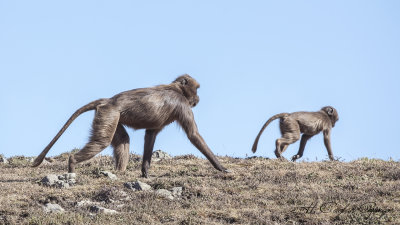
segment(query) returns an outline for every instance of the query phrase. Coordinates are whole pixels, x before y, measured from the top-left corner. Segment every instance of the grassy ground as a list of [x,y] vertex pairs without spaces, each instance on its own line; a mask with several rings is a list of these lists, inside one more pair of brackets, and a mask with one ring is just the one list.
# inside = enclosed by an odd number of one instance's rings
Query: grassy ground
[[[149,179],[140,178],[140,158],[132,154],[127,172],[119,173],[113,170],[112,158],[107,156],[99,156],[86,163],[80,164],[77,168],[77,184],[69,189],[52,188],[39,185],[38,181],[48,174],[64,174],[67,168],[66,155],[61,155],[52,162],[36,168],[30,168],[28,162],[21,159],[10,160],[10,164],[0,164],[0,224],[183,224],[380,224],[400,224],[400,162],[363,159],[347,163],[343,162],[305,162],[295,163],[263,158],[245,159],[238,159],[227,157],[220,157],[221,162],[233,172],[226,174],[214,170],[206,160],[187,155],[152,163]],[[147,183],[155,189],[167,189],[180,186],[184,189],[181,198],[173,200],[164,199],[151,192],[134,192],[124,187],[123,183],[138,180]],[[89,200],[103,207],[116,210],[118,214],[111,215],[91,213],[87,207],[77,207],[76,203],[83,200]],[[65,213],[54,213],[46,214],[41,207],[47,202],[56,203],[65,209]],[[108,170],[118,175],[118,180],[112,181],[106,177],[97,175],[99,170]]]

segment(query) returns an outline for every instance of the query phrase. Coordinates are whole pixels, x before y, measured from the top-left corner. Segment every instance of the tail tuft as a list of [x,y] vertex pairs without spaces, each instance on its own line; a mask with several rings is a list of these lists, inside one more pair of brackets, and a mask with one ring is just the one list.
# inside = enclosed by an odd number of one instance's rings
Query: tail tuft
[[255,145],[253,145],[252,150],[253,153],[256,153],[257,149],[257,146]]
[[34,161],[32,165],[30,166],[33,167],[37,167],[42,163],[44,158],[41,158],[39,155]]

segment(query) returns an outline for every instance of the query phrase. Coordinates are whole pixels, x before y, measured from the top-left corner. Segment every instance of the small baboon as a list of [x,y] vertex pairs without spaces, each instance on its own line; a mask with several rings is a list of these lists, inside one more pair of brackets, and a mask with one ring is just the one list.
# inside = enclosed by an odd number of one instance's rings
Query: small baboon
[[148,170],[150,166],[153,149],[157,134],[167,125],[175,121],[183,128],[192,144],[199,149],[217,170],[221,171],[228,172],[219,162],[200,135],[197,127],[191,107],[197,106],[199,99],[196,91],[200,86],[198,81],[186,74],[179,77],[170,84],[132,90],[120,93],[111,98],[96,100],[78,109],[70,118],[54,138],[35,160],[32,166],[36,167],[40,165],[50,149],[73,121],[82,113],[92,110],[96,111],[92,126],[91,136],[89,141],[78,153],[70,155],[69,162],[69,173],[74,172],[77,163],[90,159],[110,145],[114,148],[114,156],[117,170],[125,171],[128,163],[129,155],[129,137],[124,127],[125,126],[137,129],[146,129],[145,136],[144,150],[142,168],[142,177],[148,177]]
[[305,112],[283,113],[275,115],[269,119],[264,125],[256,138],[252,148],[254,154],[256,152],[259,139],[262,133],[269,124],[274,120],[280,118],[280,129],[282,137],[276,140],[276,147],[275,154],[277,158],[284,159],[281,154],[286,150],[289,145],[300,139],[300,134],[303,132],[298,153],[292,157],[292,161],[295,161],[303,156],[304,149],[307,142],[311,137],[323,131],[324,137],[324,141],[330,160],[334,160],[333,154],[331,149],[330,136],[331,130],[339,119],[336,109],[330,106],[327,106],[316,112]]

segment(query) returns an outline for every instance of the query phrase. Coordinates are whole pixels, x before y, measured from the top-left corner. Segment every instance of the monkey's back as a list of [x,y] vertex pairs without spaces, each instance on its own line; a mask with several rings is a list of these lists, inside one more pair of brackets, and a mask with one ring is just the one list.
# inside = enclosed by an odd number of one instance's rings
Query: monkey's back
[[[174,113],[177,107],[183,107],[178,103],[182,101],[182,96],[174,90],[165,85],[148,88],[135,89],[121,93],[111,98],[112,104],[119,106],[120,114],[120,122],[135,129],[150,128],[156,129],[164,126],[172,122],[176,119],[176,115]],[[181,101],[177,101],[179,98]]]
[[315,135],[328,128],[329,128],[330,124],[329,125],[329,120],[328,116],[320,112],[296,112],[291,114],[296,121],[298,122],[300,129],[301,132],[308,135]]

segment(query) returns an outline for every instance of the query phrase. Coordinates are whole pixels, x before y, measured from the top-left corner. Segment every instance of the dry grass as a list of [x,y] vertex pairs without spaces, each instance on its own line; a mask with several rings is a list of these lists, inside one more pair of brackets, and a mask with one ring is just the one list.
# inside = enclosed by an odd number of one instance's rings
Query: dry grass
[[[260,158],[248,159],[238,159],[227,157],[219,157],[224,165],[234,172],[227,175],[213,169],[208,161],[188,155],[153,163],[150,172],[151,179],[140,178],[140,159],[132,154],[127,173],[120,174],[114,171],[111,157],[100,156],[77,167],[77,185],[68,189],[51,188],[39,185],[37,181],[49,173],[62,174],[66,172],[66,157],[62,156],[52,162],[35,169],[29,167],[27,162],[20,158],[9,163],[0,165],[0,224],[182,224],[364,224],[400,224],[400,162],[368,159],[362,159],[348,163],[342,162],[306,162],[294,163]],[[138,180],[148,183],[155,189],[167,189],[179,186],[184,188],[182,197],[173,201],[161,198],[152,192],[136,192],[126,189],[123,183]],[[78,208],[75,203],[84,200],[91,200],[106,208],[116,210],[120,213],[115,215],[91,214],[87,207]],[[66,213],[45,214],[40,206],[48,202],[56,203],[64,207]],[[97,174],[99,170],[110,170],[120,178],[116,182]],[[128,193],[128,198],[123,193]]]

